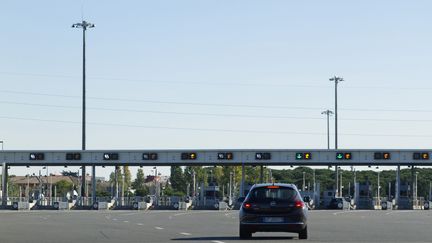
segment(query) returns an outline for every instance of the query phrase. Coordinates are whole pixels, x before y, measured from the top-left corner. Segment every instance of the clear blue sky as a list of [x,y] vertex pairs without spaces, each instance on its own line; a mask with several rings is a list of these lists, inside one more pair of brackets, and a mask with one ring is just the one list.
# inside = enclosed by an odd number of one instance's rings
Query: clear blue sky
[[[3,1],[0,8],[2,35],[0,39],[0,139],[5,141],[5,149],[79,149],[81,145],[81,98],[82,32],[70,26],[84,19],[95,24],[96,28],[87,31],[87,90],[88,120],[87,149],[212,148],[326,148],[326,121],[321,111],[334,108],[333,85],[327,79],[334,75],[345,77],[339,88],[339,148],[430,148],[432,143],[432,111],[430,97],[432,86],[430,79],[432,52],[431,16],[432,2],[428,1],[255,1],[218,1]],[[26,169],[13,169],[11,173],[26,173]],[[108,168],[100,173],[109,174]]]

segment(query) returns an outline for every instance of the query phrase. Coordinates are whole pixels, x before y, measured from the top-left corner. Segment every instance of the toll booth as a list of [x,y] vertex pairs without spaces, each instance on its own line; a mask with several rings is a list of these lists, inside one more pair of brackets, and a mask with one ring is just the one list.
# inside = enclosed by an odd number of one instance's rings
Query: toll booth
[[302,198],[308,197],[310,198],[310,202],[306,204],[308,204],[309,209],[313,209],[321,207],[320,206],[320,184],[316,182],[315,189],[316,190],[300,191]]
[[370,181],[366,181],[366,183],[360,183],[358,181],[355,185],[355,193],[354,200],[355,208],[358,209],[365,209],[369,210],[374,208],[374,202],[373,198],[372,185],[368,182]]
[[320,203],[320,207],[323,208],[327,208],[329,207],[331,202],[334,197],[335,199],[335,191],[331,190],[327,190],[323,192],[323,196],[321,201]]
[[401,182],[400,189],[399,201],[397,203],[397,209],[403,209],[405,210],[409,209],[413,209],[412,199],[411,201],[410,199],[411,191],[411,187],[410,183],[406,182]]
[[209,183],[209,185],[205,187],[203,183],[202,183],[200,188],[200,192],[199,199],[195,208],[200,209],[219,209],[219,204],[222,200],[222,196],[219,187],[216,183]]

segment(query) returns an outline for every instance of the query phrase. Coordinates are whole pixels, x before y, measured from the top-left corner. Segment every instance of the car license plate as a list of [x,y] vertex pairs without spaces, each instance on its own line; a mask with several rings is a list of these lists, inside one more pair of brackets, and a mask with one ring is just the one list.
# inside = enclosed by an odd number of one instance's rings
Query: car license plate
[[263,220],[264,223],[278,223],[283,222],[283,218],[281,217],[264,217]]

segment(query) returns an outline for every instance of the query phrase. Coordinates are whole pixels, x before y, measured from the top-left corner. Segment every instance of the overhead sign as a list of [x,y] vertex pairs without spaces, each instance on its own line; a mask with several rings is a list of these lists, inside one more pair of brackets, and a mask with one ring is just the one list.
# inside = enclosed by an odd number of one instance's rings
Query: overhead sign
[[10,165],[114,165],[210,165],[239,165],[243,164],[256,165],[321,165],[325,166],[336,165],[432,165],[432,160],[429,158],[432,151],[424,150],[320,150],[296,150],[292,149],[268,150],[254,150],[250,149],[240,150],[231,149],[223,150],[212,150],[207,150],[129,150],[85,150],[65,151],[61,150],[29,151],[25,150],[11,151],[5,150],[0,152],[0,161],[4,162]]

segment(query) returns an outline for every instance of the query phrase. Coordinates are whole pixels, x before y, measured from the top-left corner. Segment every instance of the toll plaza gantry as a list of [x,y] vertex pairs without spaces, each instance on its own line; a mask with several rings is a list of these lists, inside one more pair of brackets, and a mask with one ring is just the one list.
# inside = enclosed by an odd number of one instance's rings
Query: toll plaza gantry
[[[269,149],[265,150],[246,149],[242,150],[232,149],[205,149],[189,150],[46,150],[40,151],[20,150],[0,151],[0,160],[2,164],[3,192],[2,203],[4,207],[7,203],[7,181],[8,167],[13,166],[118,166],[124,165],[149,166],[196,165],[205,166],[228,165],[242,165],[242,187],[244,183],[244,166],[248,165],[259,166],[337,166],[397,166],[396,183],[396,202],[398,202],[400,189],[400,166],[425,166],[432,165],[430,158],[432,150],[393,150],[372,149],[356,150],[343,149],[335,150],[300,149]],[[95,192],[95,175],[92,175],[92,188]]]

